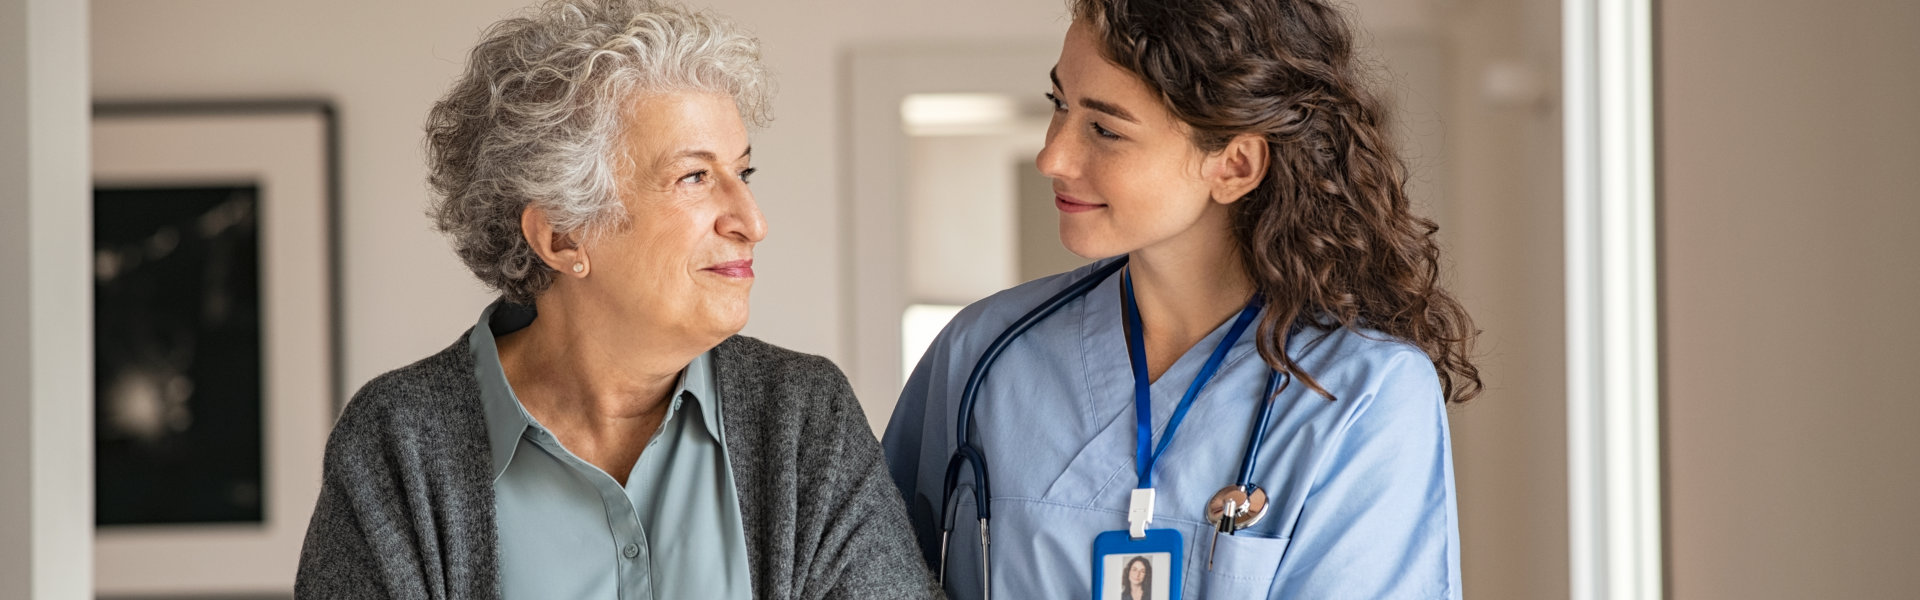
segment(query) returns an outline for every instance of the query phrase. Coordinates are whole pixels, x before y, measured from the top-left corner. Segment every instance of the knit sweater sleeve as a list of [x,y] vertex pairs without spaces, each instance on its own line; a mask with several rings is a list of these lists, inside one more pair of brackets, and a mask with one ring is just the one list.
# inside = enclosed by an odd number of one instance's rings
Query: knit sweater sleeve
[[729,452],[742,505],[757,598],[779,600],[841,600],[934,598],[939,596],[914,543],[898,493],[888,476],[878,443],[844,375],[827,359],[784,350],[738,335],[721,346],[716,367],[722,390]]
[[815,577],[831,578],[822,597],[829,599],[925,598],[938,596],[920,555],[898,493],[888,473],[882,452],[863,411],[845,378],[838,369],[821,358],[819,368],[830,369],[832,384],[827,390],[827,410],[809,425],[811,445],[801,451],[801,471],[821,472],[826,476],[814,479],[810,492],[821,501],[822,531],[815,560]]
[[372,428],[369,404],[377,403],[364,390],[356,395],[329,438],[324,464],[322,489],[308,528],[295,583],[296,598],[427,598],[416,561],[404,558],[419,555],[405,520],[384,497],[389,497],[398,486],[398,478],[380,458],[382,441],[367,431]]
[[330,434],[324,461],[322,489],[303,544],[295,585],[295,598],[375,598],[447,600],[498,597],[491,487],[486,475],[487,441],[477,399],[468,387],[471,379],[460,367],[467,352],[462,343],[439,354],[371,381],[356,394]]

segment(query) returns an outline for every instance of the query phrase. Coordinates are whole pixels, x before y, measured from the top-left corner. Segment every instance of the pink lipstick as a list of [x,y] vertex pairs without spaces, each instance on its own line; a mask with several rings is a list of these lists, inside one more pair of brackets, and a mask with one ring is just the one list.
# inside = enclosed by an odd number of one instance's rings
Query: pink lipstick
[[754,277],[754,272],[752,268],[753,259],[744,259],[717,264],[704,269],[725,277],[745,279]]

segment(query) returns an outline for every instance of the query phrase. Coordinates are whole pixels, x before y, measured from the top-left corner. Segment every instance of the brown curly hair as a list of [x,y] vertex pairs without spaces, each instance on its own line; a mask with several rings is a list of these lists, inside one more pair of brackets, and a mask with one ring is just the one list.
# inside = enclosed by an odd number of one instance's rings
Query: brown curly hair
[[1478,395],[1483,386],[1469,350],[1477,331],[1464,307],[1440,285],[1435,222],[1412,213],[1405,188],[1407,170],[1387,134],[1386,112],[1380,100],[1365,87],[1365,74],[1354,55],[1351,27],[1342,13],[1322,0],[1069,0],[1072,17],[1096,31],[1104,57],[1144,80],[1174,116],[1191,127],[1193,144],[1206,151],[1218,151],[1239,134],[1256,133],[1265,137],[1272,160],[1261,184],[1234,205],[1233,232],[1248,274],[1266,300],[1257,349],[1267,363],[1331,400],[1333,396],[1284,352],[1292,323],[1303,318],[1373,329],[1418,346],[1434,363],[1447,402],[1464,402]]

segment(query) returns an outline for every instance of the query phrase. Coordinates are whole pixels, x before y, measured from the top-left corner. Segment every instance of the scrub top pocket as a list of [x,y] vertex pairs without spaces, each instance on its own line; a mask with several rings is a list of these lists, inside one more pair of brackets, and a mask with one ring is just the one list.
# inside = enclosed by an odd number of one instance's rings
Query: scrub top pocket
[[1212,541],[1212,532],[1207,530],[1206,535],[1197,537],[1193,552],[1187,561],[1194,566],[1195,580],[1205,582],[1199,593],[1190,598],[1213,600],[1238,600],[1269,597],[1280,564],[1290,540],[1283,538],[1258,537],[1245,531],[1235,535],[1220,534],[1217,548],[1214,552],[1212,570],[1207,570],[1207,553]]

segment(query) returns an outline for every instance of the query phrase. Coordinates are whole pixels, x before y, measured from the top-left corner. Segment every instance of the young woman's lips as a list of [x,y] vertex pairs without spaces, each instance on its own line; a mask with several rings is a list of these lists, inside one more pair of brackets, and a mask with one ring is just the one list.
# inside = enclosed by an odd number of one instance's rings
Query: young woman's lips
[[753,278],[754,274],[752,267],[753,261],[748,259],[717,264],[705,269],[725,277],[742,279]]
[[1069,213],[1080,213],[1103,208],[1107,205],[1087,203],[1063,194],[1056,194],[1055,201],[1056,208],[1062,212]]

